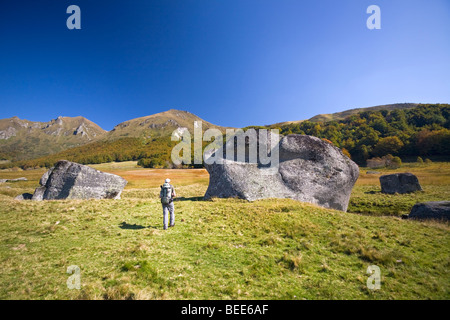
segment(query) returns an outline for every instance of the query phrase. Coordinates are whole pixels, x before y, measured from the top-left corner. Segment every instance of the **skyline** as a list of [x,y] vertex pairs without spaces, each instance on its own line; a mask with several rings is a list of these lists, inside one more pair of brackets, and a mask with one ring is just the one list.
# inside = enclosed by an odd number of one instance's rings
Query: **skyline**
[[[92,122],[97,125],[102,129],[108,132],[112,130],[117,126],[123,123],[141,118],[145,118],[149,116],[156,115],[154,114],[150,114],[130,119],[125,119],[120,122],[116,124],[109,130],[107,130],[96,123],[90,119],[87,118],[82,115],[75,116],[71,116],[59,115],[56,117],[47,120],[41,121],[35,121],[31,119],[18,117],[19,116],[13,116],[5,119],[19,118],[19,120],[24,121],[37,122],[46,123],[57,120],[59,117],[66,118],[64,117],[70,118],[74,118],[81,117],[86,119]],[[206,121],[214,125],[224,127],[232,128],[236,129],[243,128],[245,127],[233,127],[225,125],[219,125],[212,123],[207,119],[201,118],[201,121]],[[284,121],[287,122],[292,122],[308,120],[315,116],[319,116],[324,114],[317,114],[312,117],[308,119],[303,119]],[[162,113],[174,110],[177,111],[182,111],[191,112],[187,110],[173,109],[167,109],[169,110],[164,110],[158,113]],[[342,111],[350,111],[354,109],[363,109],[367,107],[362,108],[357,108],[342,110],[334,113],[339,113]],[[262,126],[276,125],[275,124],[283,123],[284,122],[279,122],[277,123],[268,123]],[[415,104],[413,103],[398,103],[399,105],[404,104]],[[367,108],[376,107],[380,107],[378,106],[372,106]],[[257,126],[251,124],[247,126]],[[193,114],[197,117],[199,115]],[[425,106],[428,103],[424,103]],[[440,104],[439,102],[435,104]]]
[[[46,122],[61,116],[83,116],[108,131],[121,122],[173,109],[188,111],[218,126],[242,127],[308,119],[318,114],[332,113],[350,109],[397,103],[450,103],[450,3],[443,1],[342,1],[338,3],[331,1],[226,1],[136,1],[131,4],[124,1],[43,1],[37,2],[20,0],[2,5],[0,12],[0,37],[2,41],[0,53],[0,118],[18,117],[32,121]],[[370,30],[366,28],[367,7],[373,4],[381,7],[381,30]],[[81,30],[67,30],[67,7],[73,3],[81,8]]]

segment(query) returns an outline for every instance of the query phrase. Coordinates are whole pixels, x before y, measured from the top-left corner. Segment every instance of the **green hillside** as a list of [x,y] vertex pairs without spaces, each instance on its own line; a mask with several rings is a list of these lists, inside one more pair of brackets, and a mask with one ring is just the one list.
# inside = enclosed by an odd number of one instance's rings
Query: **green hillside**
[[401,157],[414,157],[421,156],[426,157],[435,156],[450,157],[450,104],[422,104],[414,107],[374,110],[369,110],[353,114],[342,120],[335,120],[324,122],[318,122],[306,121],[278,126],[282,134],[304,134],[316,136],[330,141],[341,149],[346,149],[354,160],[363,165],[368,158],[385,156],[389,154]]
[[330,114],[320,114],[313,117],[307,120],[289,121],[278,123],[270,126],[277,127],[292,124],[298,124],[305,121],[314,122],[319,122],[338,121],[343,120],[352,115],[368,111],[375,111],[386,110],[393,111],[391,110],[401,109],[399,110],[414,108],[420,105],[416,103],[398,103],[396,104],[382,105],[378,106],[363,108],[356,108]]
[[148,158],[154,158],[161,159],[161,167],[167,165],[166,162],[170,161],[171,150],[175,144],[167,137],[151,139],[137,138],[130,137],[128,138],[121,138],[109,141],[105,140],[98,141],[81,146],[62,151],[61,152],[35,159],[11,162],[0,164],[0,168],[4,168],[17,166],[26,169],[40,167],[51,167],[58,161],[63,159],[83,164],[96,164],[116,161],[120,162]]
[[371,112],[372,111],[388,110],[390,111],[399,109],[400,110],[408,109],[413,108],[418,106],[420,104],[412,103],[401,103],[397,104],[383,105],[378,106],[363,108],[358,108],[347,110],[340,112],[329,114],[322,114],[312,117],[307,121],[315,122],[319,122],[336,121],[343,120],[352,115],[367,111]]

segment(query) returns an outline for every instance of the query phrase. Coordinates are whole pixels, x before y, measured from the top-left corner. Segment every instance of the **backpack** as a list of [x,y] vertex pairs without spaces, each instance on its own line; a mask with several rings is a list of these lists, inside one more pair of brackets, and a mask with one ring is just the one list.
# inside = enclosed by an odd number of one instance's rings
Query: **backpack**
[[164,183],[161,187],[161,203],[164,204],[169,204],[172,200],[172,186],[168,183]]

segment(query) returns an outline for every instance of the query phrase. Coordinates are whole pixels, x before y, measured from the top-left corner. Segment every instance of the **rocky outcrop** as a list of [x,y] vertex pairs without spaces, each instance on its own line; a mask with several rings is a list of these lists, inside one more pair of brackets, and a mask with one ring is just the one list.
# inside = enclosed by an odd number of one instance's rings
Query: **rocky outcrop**
[[16,134],[17,130],[13,127],[9,127],[5,129],[0,131],[0,140],[6,140],[12,137],[16,136]]
[[410,219],[417,219],[422,220],[429,219],[442,220],[446,220],[446,221],[450,220],[450,201],[436,201],[434,202],[418,203],[414,205],[408,217]]
[[63,160],[62,160],[42,176],[40,180],[41,187],[37,188],[33,195],[32,200],[78,199],[119,199],[121,193],[128,181],[116,175],[99,171],[87,166]]
[[380,177],[381,192],[383,193],[392,194],[397,193],[401,194],[413,192],[418,191],[422,191],[422,188],[417,177],[410,173],[395,173],[397,174],[384,175]]
[[273,170],[273,174],[268,174],[263,170],[268,170],[259,161],[251,163],[250,161],[242,162],[225,159],[224,148],[214,152],[211,156],[220,154],[222,163],[204,164],[210,175],[209,185],[204,198],[221,197],[219,198],[235,197],[252,201],[267,198],[289,198],[318,205],[323,207],[346,211],[352,188],[359,175],[359,168],[353,161],[343,154],[340,149],[327,142],[315,137],[304,135],[289,135],[282,138],[275,147],[279,149],[279,165]]
[[84,124],[82,124],[78,126],[76,130],[75,130],[73,134],[76,135],[87,136],[87,130]]

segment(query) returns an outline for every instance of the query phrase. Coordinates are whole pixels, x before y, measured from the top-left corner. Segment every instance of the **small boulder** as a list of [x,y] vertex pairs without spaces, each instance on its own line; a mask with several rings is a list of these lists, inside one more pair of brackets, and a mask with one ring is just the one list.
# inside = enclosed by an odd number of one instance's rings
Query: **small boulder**
[[378,171],[374,171],[370,170],[365,173],[367,174],[380,174],[382,173]]
[[427,219],[446,220],[446,221],[450,220],[450,201],[436,201],[434,202],[418,203],[414,205],[408,217],[410,219],[416,219],[423,220]]
[[41,187],[38,187],[33,195],[32,200],[37,200],[76,199],[120,199],[120,195],[128,181],[119,176],[112,174],[99,171],[87,166],[72,162],[62,160],[42,176],[40,180]]
[[15,196],[15,200],[31,200],[33,196],[33,194],[28,193],[24,193],[20,195],[19,194],[16,198]]
[[422,191],[422,188],[417,177],[410,173],[398,173],[394,174],[380,176],[381,192],[383,193],[392,194],[397,193],[401,194],[413,192],[418,191]]
[[11,182],[23,181],[27,181],[28,179],[24,177],[19,177],[21,178],[11,179],[0,179],[0,183]]

